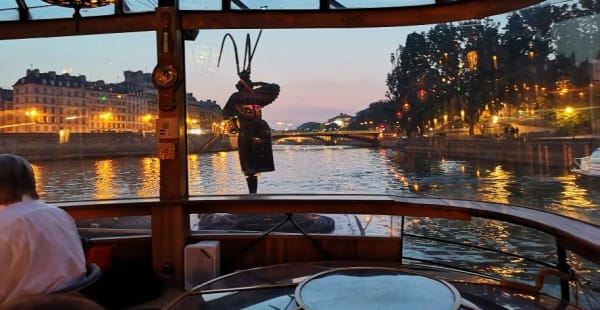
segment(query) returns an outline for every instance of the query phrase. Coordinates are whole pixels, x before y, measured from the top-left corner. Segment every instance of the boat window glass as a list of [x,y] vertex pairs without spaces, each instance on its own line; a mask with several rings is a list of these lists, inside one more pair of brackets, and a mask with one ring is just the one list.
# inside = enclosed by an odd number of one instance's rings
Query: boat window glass
[[[596,210],[600,197],[593,183],[570,171],[573,158],[591,154],[596,147],[597,127],[593,133],[590,119],[599,113],[591,113],[590,102],[596,100],[597,84],[589,84],[591,65],[585,59],[593,59],[599,52],[600,31],[579,33],[577,29],[590,29],[598,15],[590,8],[580,7],[571,12],[550,2],[527,10],[466,22],[404,27],[341,29],[263,29],[252,63],[251,80],[279,84],[281,92],[272,103],[261,108],[261,116],[271,128],[274,170],[258,173],[258,194],[370,193],[420,197],[439,197],[487,201],[539,208],[593,222],[599,215]],[[214,102],[222,109],[235,90],[238,77],[232,38],[236,41],[241,68],[247,34],[253,47],[260,29],[201,30],[195,41],[186,41],[186,88],[196,102]],[[215,117],[210,127],[188,132],[189,141],[198,140],[204,134],[207,145],[189,144],[189,192],[191,196],[221,194],[248,194],[247,177],[239,161],[239,133],[224,116],[220,124]],[[552,13],[561,16],[549,24],[539,23],[538,15]],[[363,130],[361,139],[354,139],[344,130]],[[198,127],[189,115],[193,110],[188,97],[188,125]],[[374,139],[388,148],[371,148],[368,143]],[[563,65],[581,73],[580,78],[566,72]],[[434,147],[450,140],[454,149]],[[580,137],[580,142],[572,144],[563,137]],[[223,51],[218,65],[220,49],[223,42]]]
[[156,62],[155,32],[138,32],[140,33],[44,38],[30,40],[12,40],[0,41],[0,51],[21,51],[26,57],[11,57],[9,62],[2,62],[1,66],[5,69],[0,81],[0,146],[2,151],[22,155],[32,163],[41,198],[49,202],[57,202],[158,197],[159,171],[159,162],[156,156],[156,144],[154,125],[157,114],[157,96],[150,77],[151,64]]
[[9,9],[16,9],[17,7],[17,6],[16,2],[7,1],[3,1],[5,2],[0,3],[0,10]]
[[124,4],[123,6],[123,10],[127,13],[136,13],[149,12],[153,12],[158,5],[158,1],[148,0],[123,0]]
[[209,1],[199,0],[180,0],[179,5],[179,10],[199,10],[216,11],[222,9],[222,0],[213,0]]
[[[589,221],[597,220],[599,195],[595,183],[571,171],[574,159],[585,157],[598,147],[598,83],[589,83],[592,59],[599,53],[600,32],[592,26],[599,16],[591,9],[579,6],[571,13],[568,7],[549,2],[531,9],[466,23],[363,29],[263,29],[252,63],[251,80],[278,84],[281,90],[275,100],[260,110],[271,131],[274,170],[258,173],[258,194],[384,194],[417,197],[439,197],[489,201],[540,208]],[[3,70],[0,82],[1,132],[15,138],[0,140],[6,151],[25,155],[38,167],[45,200],[62,201],[149,197],[158,197],[158,161],[155,157],[156,90],[148,78],[156,62],[155,32],[0,41],[0,50],[14,53],[0,64]],[[220,45],[228,32],[236,40],[242,66],[246,34],[254,45],[260,29],[220,30],[200,30],[195,40],[185,42],[189,176],[189,195],[248,194],[247,182],[237,151],[238,135],[221,113],[228,99],[236,90],[237,74],[233,46],[227,38],[219,66]],[[82,128],[98,138],[121,135],[91,144],[78,136]],[[535,23],[537,14],[556,16],[551,23]],[[451,140],[454,153],[432,147]],[[35,137],[35,146],[25,151],[17,149],[30,143],[20,137]],[[39,2],[28,2],[30,9],[48,9]],[[121,144],[130,152],[144,150],[144,154],[119,153]],[[361,131],[361,137],[352,136],[344,129]],[[53,8],[70,16],[72,9]],[[84,93],[83,97],[67,97],[75,93]],[[370,147],[374,141],[385,147]],[[424,147],[423,153],[409,151]],[[446,33],[457,36],[447,41]],[[59,181],[47,177],[56,174]]]
[[18,18],[18,10],[15,8],[4,8],[0,9],[0,21],[6,21],[17,20]]
[[335,1],[331,1],[330,7],[333,8],[343,9],[344,8],[372,8],[395,7],[415,6],[426,5],[431,5],[437,2],[433,0],[413,0],[409,1],[387,0],[377,0],[373,1],[357,0],[337,0]]
[[306,9],[314,9],[318,8],[319,4],[319,0],[302,0],[280,1],[258,0],[249,1],[245,0],[246,1],[231,1],[231,6],[232,10],[248,10],[246,9],[255,10],[283,10]]

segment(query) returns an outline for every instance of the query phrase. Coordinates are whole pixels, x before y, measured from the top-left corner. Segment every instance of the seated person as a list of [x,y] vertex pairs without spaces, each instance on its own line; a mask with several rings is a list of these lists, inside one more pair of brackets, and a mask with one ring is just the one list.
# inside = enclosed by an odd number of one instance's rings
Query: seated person
[[86,273],[86,260],[78,232],[74,220],[63,210],[40,201],[36,189],[33,171],[29,162],[23,158],[12,154],[0,154],[0,293],[0,305],[8,302],[18,297],[31,294],[48,293],[64,287],[72,281],[78,280]]

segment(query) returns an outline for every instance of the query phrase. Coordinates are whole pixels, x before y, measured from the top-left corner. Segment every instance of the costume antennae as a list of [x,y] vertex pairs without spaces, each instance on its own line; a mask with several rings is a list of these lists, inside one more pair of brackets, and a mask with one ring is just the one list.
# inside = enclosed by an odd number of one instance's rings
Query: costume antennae
[[[251,35],[247,34],[246,39],[245,51],[244,58],[244,69],[250,72],[251,70],[251,65],[254,54],[262,33],[262,28],[259,32],[257,39],[254,45],[254,47],[252,47],[250,36]],[[247,67],[246,64],[246,59],[247,61]]]
[[238,52],[236,43],[234,39],[230,33],[227,33],[223,38],[221,45],[220,51],[218,59],[217,68],[220,64],[220,62],[223,50],[224,45],[226,38],[230,38],[232,43],[234,47],[234,49],[236,64],[237,73],[239,74],[241,72],[240,70]]
[[250,34],[247,34],[246,37],[245,45],[244,58],[244,65],[243,63],[244,70],[248,71],[249,73],[251,70],[251,63],[252,59],[250,51],[251,47],[251,41]]
[[250,61],[251,61],[253,57],[257,47],[259,41],[261,37],[262,31],[262,29],[260,30],[258,35],[254,46],[251,54],[250,55]]

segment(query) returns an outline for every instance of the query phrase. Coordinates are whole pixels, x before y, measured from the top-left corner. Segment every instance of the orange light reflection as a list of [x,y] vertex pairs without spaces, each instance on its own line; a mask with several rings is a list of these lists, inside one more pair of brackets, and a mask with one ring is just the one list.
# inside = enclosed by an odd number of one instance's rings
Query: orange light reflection
[[96,175],[95,186],[96,192],[94,196],[97,199],[107,199],[114,198],[116,191],[114,188],[114,180],[115,176],[114,171],[113,161],[109,159],[105,160],[100,160],[95,162],[95,169]]
[[159,190],[158,185],[160,181],[159,179],[160,169],[160,163],[158,158],[145,157],[141,159],[141,171],[142,175],[141,180],[141,188],[137,192],[139,197],[156,197],[159,195],[158,190]]
[[485,201],[500,203],[509,203],[509,195],[510,193],[508,189],[509,185],[509,181],[513,179],[512,173],[503,170],[502,166],[496,166],[494,170],[488,171],[487,176],[479,174],[478,178],[490,180],[489,182],[484,182],[488,185],[482,186],[478,189],[481,194],[482,200]]

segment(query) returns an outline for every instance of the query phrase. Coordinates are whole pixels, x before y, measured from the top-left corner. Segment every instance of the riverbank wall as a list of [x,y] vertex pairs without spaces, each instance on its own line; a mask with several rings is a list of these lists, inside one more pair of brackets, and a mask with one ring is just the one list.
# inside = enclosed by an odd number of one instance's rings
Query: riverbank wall
[[520,139],[478,139],[433,137],[429,138],[407,138],[399,140],[395,146],[396,150],[410,157],[421,155],[431,157],[451,159],[463,159],[468,160],[472,159],[493,161],[497,162],[534,165],[542,165],[548,167],[555,167],[572,168],[574,158],[589,156],[594,149],[600,146],[600,137],[559,137]]
[[[71,133],[67,137],[56,134],[43,134],[29,133],[27,134],[0,134],[0,153],[11,153],[20,155],[32,160],[51,160],[81,158],[100,158],[134,156],[157,156],[157,140],[154,134],[142,133]],[[236,137],[225,135],[205,134],[207,135],[188,135],[188,147],[189,153],[228,151],[237,149],[237,142]]]

